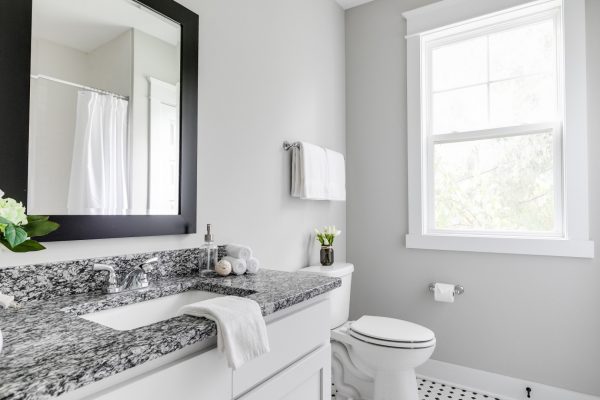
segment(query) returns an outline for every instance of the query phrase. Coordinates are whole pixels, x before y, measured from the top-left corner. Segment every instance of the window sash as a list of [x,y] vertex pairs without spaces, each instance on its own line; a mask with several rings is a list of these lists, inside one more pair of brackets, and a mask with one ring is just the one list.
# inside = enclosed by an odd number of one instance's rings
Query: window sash
[[[424,203],[422,207],[427,211],[423,214],[425,234],[498,236],[505,237],[533,237],[566,238],[565,227],[566,226],[564,214],[563,167],[563,145],[562,124],[558,122],[551,123],[532,124],[503,128],[497,128],[477,131],[453,133],[449,134],[429,135],[426,148],[425,166],[426,176],[424,180]],[[440,229],[435,226],[435,194],[434,145],[442,144],[527,135],[543,133],[551,132],[553,137],[553,165],[554,211],[554,230],[550,232],[493,230],[470,230]]]
[[[443,32],[436,32],[434,39],[429,39],[425,36],[421,38],[421,64],[423,68],[421,77],[422,109],[421,129],[423,144],[422,208],[423,212],[423,233],[431,235],[460,236],[460,235],[490,237],[533,237],[566,238],[564,205],[563,142],[562,115],[563,104],[561,59],[562,50],[561,7],[556,7],[551,9],[501,22],[497,22],[486,26],[482,26],[446,36],[440,36]],[[553,19],[555,25],[557,65],[555,70],[558,102],[556,120],[540,123],[484,129],[480,130],[433,134],[433,94],[443,91],[432,91],[432,51],[439,47],[544,21]],[[434,145],[441,143],[449,143],[533,134],[552,131],[553,137],[553,148],[555,228],[553,232],[517,232],[497,230],[461,230],[439,229],[435,228],[434,173]],[[492,83],[489,76],[489,53],[488,56],[488,76],[486,81],[476,85],[488,85],[488,119],[489,117],[489,88]],[[515,76],[504,80],[520,78]],[[447,90],[455,90],[463,88],[458,87]],[[524,76],[536,74],[524,74]]]

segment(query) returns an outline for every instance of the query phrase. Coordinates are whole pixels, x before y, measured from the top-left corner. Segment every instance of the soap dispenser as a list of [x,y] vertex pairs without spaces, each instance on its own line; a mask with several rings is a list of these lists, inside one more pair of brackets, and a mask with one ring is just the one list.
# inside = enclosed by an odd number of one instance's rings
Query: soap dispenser
[[218,262],[218,247],[215,243],[211,231],[211,224],[207,224],[207,231],[205,235],[205,240],[203,245],[201,246],[200,251],[201,256],[199,265],[200,267],[200,275],[205,276],[214,274],[215,270],[216,263]]

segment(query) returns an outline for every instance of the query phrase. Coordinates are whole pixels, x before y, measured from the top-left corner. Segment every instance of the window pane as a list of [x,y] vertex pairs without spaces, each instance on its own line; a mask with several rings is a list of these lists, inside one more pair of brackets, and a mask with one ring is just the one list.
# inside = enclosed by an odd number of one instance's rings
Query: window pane
[[432,51],[432,91],[438,91],[461,87],[485,82],[487,79],[487,37],[476,38],[447,45],[436,48]]
[[434,202],[435,228],[449,230],[507,231],[512,232],[554,232],[555,220],[553,154],[553,139],[552,132],[528,135],[444,144],[436,144],[434,150]]
[[541,75],[508,80],[490,84],[490,112],[491,126],[495,127],[515,125],[545,121],[551,121],[556,118],[557,108],[557,90],[554,75]]
[[491,81],[539,73],[554,73],[556,68],[555,39],[554,23],[553,19],[489,35],[490,57],[490,77]]
[[460,131],[470,131],[484,128],[488,125],[487,92],[487,85],[476,86],[433,94],[432,106],[433,112],[432,118],[433,126],[433,134],[439,134]]

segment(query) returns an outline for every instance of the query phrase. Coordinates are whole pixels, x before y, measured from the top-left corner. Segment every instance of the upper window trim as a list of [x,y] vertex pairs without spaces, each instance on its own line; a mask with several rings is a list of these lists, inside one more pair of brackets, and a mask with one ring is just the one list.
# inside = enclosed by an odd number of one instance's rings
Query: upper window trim
[[[481,2],[474,0],[444,0],[403,14],[407,21],[407,87],[408,111],[409,203],[409,232],[406,238],[406,247],[413,248],[579,257],[594,258],[594,243],[589,240],[587,170],[587,122],[586,107],[585,56],[585,0],[557,0],[523,1],[515,7],[515,0],[496,0],[488,2]],[[422,50],[435,40],[436,44],[446,40],[456,42],[458,37],[478,36],[487,27],[493,32],[531,21],[547,19],[551,15],[559,17],[557,51],[564,56],[558,63],[559,87],[563,94],[564,104],[559,104],[559,121],[544,121],[543,125],[554,124],[555,138],[559,138],[561,151],[560,164],[562,168],[560,197],[563,212],[560,218],[561,230],[549,235],[522,234],[513,232],[451,232],[432,229],[427,220],[429,206],[425,187],[430,181],[428,163],[429,140],[424,140],[423,134],[426,105],[421,95],[422,87],[421,72],[426,68]],[[500,132],[516,127],[501,127],[488,130]],[[506,22],[506,13],[520,16]],[[480,132],[480,131],[445,134],[441,135],[460,135]],[[465,25],[480,26],[469,30]]]

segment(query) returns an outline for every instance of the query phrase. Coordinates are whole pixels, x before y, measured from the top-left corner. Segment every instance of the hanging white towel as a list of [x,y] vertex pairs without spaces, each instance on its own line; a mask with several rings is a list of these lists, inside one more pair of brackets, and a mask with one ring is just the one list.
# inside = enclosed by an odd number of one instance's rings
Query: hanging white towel
[[328,149],[326,149],[328,175],[327,184],[327,199],[334,201],[346,201],[345,164],[344,156],[341,153]]
[[309,200],[327,200],[346,201],[345,176],[345,162],[342,154],[329,149],[327,149],[305,142],[300,142],[298,147],[293,147],[292,162],[292,185],[291,196]]
[[292,161],[292,190],[291,195],[298,198],[316,200],[327,200],[326,188],[327,172],[327,162],[325,149],[309,143],[301,142],[298,147],[293,148]]
[[237,369],[245,363],[270,351],[266,325],[259,306],[254,300],[233,296],[226,296],[207,300],[184,306],[179,310],[178,315],[185,314],[209,319],[217,323],[217,336],[218,350],[225,352],[230,368]]

